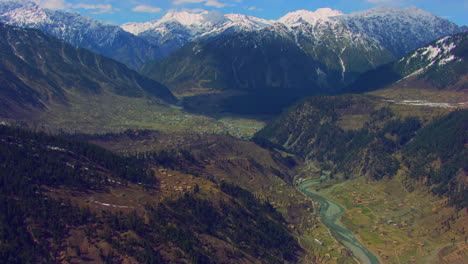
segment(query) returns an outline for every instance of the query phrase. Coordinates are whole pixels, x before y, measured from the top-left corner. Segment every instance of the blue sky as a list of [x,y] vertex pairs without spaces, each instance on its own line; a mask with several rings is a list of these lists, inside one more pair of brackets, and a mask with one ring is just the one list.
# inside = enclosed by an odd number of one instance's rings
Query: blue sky
[[66,9],[75,11],[102,21],[120,24],[127,22],[144,22],[157,19],[164,15],[167,11],[172,9],[183,10],[196,10],[200,9],[211,10],[216,10],[222,13],[241,13],[267,19],[277,19],[289,12],[304,9],[313,11],[318,8],[327,7],[340,10],[345,13],[363,10],[382,5],[387,6],[397,6],[404,7],[413,5],[450,20],[461,26],[468,25],[468,0],[102,0],[98,1],[94,0],[33,0],[45,7],[57,9]]

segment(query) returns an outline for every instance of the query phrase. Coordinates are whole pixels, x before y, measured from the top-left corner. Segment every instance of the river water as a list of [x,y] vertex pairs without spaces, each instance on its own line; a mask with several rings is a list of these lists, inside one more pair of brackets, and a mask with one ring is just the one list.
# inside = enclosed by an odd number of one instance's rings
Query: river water
[[302,192],[314,200],[320,202],[320,214],[325,225],[340,241],[344,246],[348,248],[359,261],[364,264],[380,264],[380,263],[377,257],[359,242],[352,232],[347,229],[340,221],[341,216],[345,213],[345,210],[338,204],[316,193],[309,190],[311,186],[319,183],[321,179],[304,182],[298,186]]

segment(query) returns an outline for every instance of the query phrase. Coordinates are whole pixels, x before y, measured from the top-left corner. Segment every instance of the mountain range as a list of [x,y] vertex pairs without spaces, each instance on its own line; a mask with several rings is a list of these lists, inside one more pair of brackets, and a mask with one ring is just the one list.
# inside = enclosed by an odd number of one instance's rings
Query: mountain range
[[[0,198],[0,258],[9,263],[352,263],[361,258],[346,238],[334,232],[339,228],[359,237],[358,247],[371,251],[381,263],[467,263],[466,224],[468,220],[467,81],[468,31],[418,8],[379,8],[347,15],[327,8],[311,11],[299,10],[272,21],[237,14],[170,12],[160,20],[141,24],[110,25],[68,12],[43,9],[32,3],[0,2]],[[341,224],[331,227],[323,209],[342,211]],[[313,186],[329,203],[304,196],[303,186]],[[187,111],[215,114],[214,118]]]
[[[159,20],[143,23],[129,23],[119,26],[106,24],[71,12],[45,9],[32,2],[12,2],[0,2],[0,22],[20,27],[35,28],[60,39],[76,47],[85,48],[124,63],[130,68],[138,69],[145,75],[167,86],[171,91],[184,98],[183,103],[186,108],[196,111],[210,112],[261,113],[278,113],[297,99],[314,94],[334,94],[364,89],[361,84],[359,89],[352,85],[363,73],[394,61],[409,52],[441,37],[458,33],[465,30],[447,20],[415,7],[403,8],[383,7],[347,14],[328,8],[322,8],[315,11],[300,10],[289,13],[277,20],[267,20],[239,14],[223,14],[213,11],[204,11],[196,13],[170,11]],[[387,79],[393,75],[384,73]],[[458,66],[458,72],[464,70]]]
[[[408,54],[399,60],[363,74],[357,81],[347,88],[351,92],[376,90],[370,94],[348,94],[333,96],[315,96],[306,98],[297,102],[257,134],[257,141],[267,140],[274,146],[285,149],[309,159],[321,163],[321,167],[332,169],[335,175],[340,175],[345,178],[364,176],[372,179],[393,178],[402,166],[410,166],[400,174],[406,177],[423,177],[423,174],[414,172],[414,166],[422,170],[432,169],[434,180],[429,182],[434,192],[440,195],[445,194],[458,202],[467,203],[460,200],[463,191],[449,189],[458,184],[463,185],[463,180],[455,179],[458,170],[464,167],[462,160],[466,160],[466,150],[462,146],[465,139],[460,133],[466,128],[467,111],[463,110],[467,102],[467,63],[468,31],[439,39]],[[413,159],[408,153],[418,153],[426,149],[427,158]],[[447,167],[440,168],[435,165],[438,155],[446,158],[442,163]],[[451,144],[457,151],[447,151],[447,155],[441,153],[439,148],[448,148]]]
[[[146,75],[168,86],[171,90],[180,95],[211,92],[210,98],[218,98],[212,93],[237,94],[228,98],[213,99],[216,111],[255,113],[248,108],[262,109],[257,102],[269,102],[270,106],[264,106],[261,112],[277,113],[293,101],[306,95],[340,93],[363,73],[395,60],[410,51],[441,37],[463,31],[458,26],[433,14],[413,7],[404,9],[387,7],[345,15],[338,11],[325,8],[314,12],[303,10],[289,13],[277,21],[265,21],[245,16],[241,27],[231,19],[231,15],[220,16],[208,11],[200,14],[178,13],[170,13],[160,20],[152,23],[124,25],[123,27],[142,37],[150,37],[157,43],[162,44],[160,40],[166,32],[169,39],[174,40],[173,32],[181,33],[177,38],[182,46],[184,39],[192,42],[174,51],[165,58],[145,64],[140,70]],[[198,97],[185,98],[186,107],[195,108],[206,104]],[[177,31],[170,30],[174,25],[185,30]],[[226,33],[220,35],[219,29]]]
[[61,39],[76,47],[85,48],[114,59],[121,62],[134,69],[138,69],[145,61],[157,59],[160,55],[159,48],[138,37],[123,30],[118,26],[104,23],[81,15],[77,13],[64,11],[47,9],[39,7],[36,3],[30,2],[2,2],[0,4],[0,22],[14,26],[38,29],[57,38]]
[[289,13],[277,20],[267,20],[240,14],[222,14],[215,11],[204,11],[199,13],[179,12],[171,11],[158,20],[144,23],[129,23],[122,25],[123,29],[138,36],[142,37],[159,46],[163,46],[166,54],[193,40],[207,39],[234,32],[249,31],[256,31],[270,27],[274,30],[276,24],[284,24],[290,32],[296,36],[299,45],[309,42],[314,44],[322,42],[329,44],[332,32],[341,40],[346,39],[352,42],[365,42],[364,38],[369,37],[390,51],[394,56],[398,57],[435,39],[461,31],[459,27],[445,19],[438,17],[431,13],[415,7],[404,8],[388,7],[380,7],[365,11],[345,14],[338,10],[333,10],[329,8],[321,8],[315,11],[301,10]]
[[[354,82],[361,74],[399,58],[404,54],[436,39],[463,31],[463,29],[447,20],[415,7],[403,8],[383,7],[347,14],[328,8],[322,8],[315,11],[300,10],[289,13],[277,20],[267,20],[239,14],[223,14],[213,11],[206,11],[195,13],[170,11],[159,20],[143,23],[129,23],[119,26],[106,24],[71,12],[43,9],[33,2],[0,2],[0,22],[21,27],[35,28],[65,41],[76,47],[82,47],[122,62],[163,84],[180,96],[195,95],[184,99],[185,107],[197,111],[206,112],[198,106],[209,106],[209,111],[247,113],[278,113],[297,99],[314,94],[333,94],[343,92],[345,87]],[[257,101],[266,102],[259,105]]]
[[[384,7],[348,14],[328,8],[322,8],[315,11],[301,10],[287,14],[278,20],[268,20],[240,14],[222,14],[215,11],[206,11],[195,13],[170,11],[159,20],[142,23],[128,23],[121,26],[107,24],[72,12],[40,8],[36,3],[12,1],[0,3],[0,22],[21,27],[29,27],[39,29],[60,39],[64,40],[77,47],[83,47],[118,60],[135,69],[144,63],[169,54],[191,41],[211,39],[221,35],[245,32],[258,31],[266,28],[283,34],[284,29],[277,24],[286,26],[288,33],[294,35],[296,43],[307,52],[313,54],[312,49],[317,49],[317,45],[329,46],[336,58],[332,58],[335,68],[349,67],[346,59],[339,56],[353,51],[351,47],[363,45],[367,48],[375,46],[389,50],[396,58],[408,52],[440,37],[459,32],[463,29],[445,19],[437,17],[433,14],[415,7],[404,8]],[[342,40],[349,44],[336,46]]]

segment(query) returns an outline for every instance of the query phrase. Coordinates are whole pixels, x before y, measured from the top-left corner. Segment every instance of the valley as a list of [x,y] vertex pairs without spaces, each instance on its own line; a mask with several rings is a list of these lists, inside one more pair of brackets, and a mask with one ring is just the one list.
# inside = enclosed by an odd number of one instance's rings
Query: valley
[[351,251],[354,257],[358,259],[359,262],[366,263],[381,263],[366,247],[364,247],[351,231],[350,231],[342,224],[340,220],[343,214],[345,213],[343,208],[338,204],[316,193],[311,191],[313,185],[315,185],[328,178],[326,177],[321,177],[320,179],[301,183],[298,188],[305,194],[320,204],[320,208],[319,209],[322,220],[327,227],[334,236],[338,237],[339,241],[349,250]]
[[[172,9],[156,21],[115,25],[69,11],[105,8],[70,4],[69,9],[44,7],[44,2],[0,1],[0,259],[8,263],[120,263],[124,264],[155,263],[209,263],[392,264],[460,264],[468,262],[468,167],[468,63],[468,33],[464,27],[417,7],[378,7],[348,14],[329,8],[292,11],[273,21],[246,15],[203,10]],[[217,0],[174,4],[212,5]]]
[[161,131],[188,132],[206,134],[230,134],[240,138],[250,138],[265,125],[265,116],[260,118],[240,116],[223,116],[213,117],[189,112],[179,107],[166,104],[144,98],[131,98],[114,95],[109,95],[99,98],[78,98],[65,106],[58,104],[49,106],[49,110],[42,113],[29,122],[33,128],[42,128],[52,131],[62,131],[68,133],[87,133],[91,134],[114,133],[122,132],[131,129],[143,130],[148,129]]
[[366,246],[378,254],[384,263],[400,262],[425,263],[431,262],[442,263],[461,263],[465,262],[466,246],[463,240],[467,237],[464,230],[468,217],[465,210],[458,211],[446,207],[448,200],[429,196],[423,192],[415,193],[408,192],[397,179],[372,184],[366,183],[359,179],[325,188],[320,191],[345,206],[346,212],[342,219],[343,223],[364,242]]

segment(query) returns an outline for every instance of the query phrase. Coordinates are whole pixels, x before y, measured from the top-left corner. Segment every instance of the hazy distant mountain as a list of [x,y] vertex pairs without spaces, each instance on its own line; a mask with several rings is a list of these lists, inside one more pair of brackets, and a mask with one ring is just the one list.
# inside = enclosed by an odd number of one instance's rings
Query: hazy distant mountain
[[107,24],[72,12],[44,9],[31,2],[22,3],[14,2],[0,2],[0,22],[15,26],[38,29],[65,41],[76,47],[86,48],[97,53],[110,57],[127,65],[133,68],[137,68],[145,62],[159,57],[159,51],[157,47],[140,38],[121,29],[119,26]]
[[18,113],[28,113],[28,108],[46,109],[53,104],[60,104],[65,105],[69,103],[69,99],[77,96],[94,97],[109,93],[123,96],[138,97],[158,98],[167,102],[174,102],[175,98],[167,88],[156,82],[140,75],[126,66],[111,59],[93,53],[87,50],[75,48],[61,40],[56,39],[37,30],[18,28],[0,24],[0,94],[1,106],[0,113],[4,116],[11,117]]

